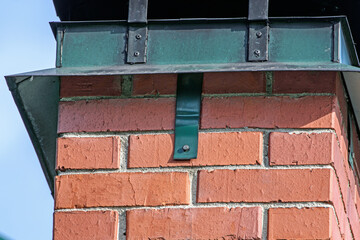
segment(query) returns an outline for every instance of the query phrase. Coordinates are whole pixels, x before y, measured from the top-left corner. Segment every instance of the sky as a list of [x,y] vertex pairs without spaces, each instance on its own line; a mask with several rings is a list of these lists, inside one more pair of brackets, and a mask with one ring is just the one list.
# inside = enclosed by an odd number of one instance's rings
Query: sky
[[55,67],[55,54],[56,44],[49,25],[49,21],[60,21],[56,15],[52,0],[0,0],[0,235],[15,240],[47,240],[52,239],[53,213],[53,199],[34,149],[5,81],[4,76],[19,73]]

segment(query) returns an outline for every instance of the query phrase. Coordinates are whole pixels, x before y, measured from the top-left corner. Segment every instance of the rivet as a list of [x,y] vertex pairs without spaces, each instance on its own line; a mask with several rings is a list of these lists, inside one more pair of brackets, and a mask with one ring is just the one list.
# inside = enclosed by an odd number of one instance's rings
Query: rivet
[[253,51],[255,52],[254,53],[256,57],[259,57],[261,52],[261,51],[257,49]]
[[188,145],[184,145],[182,148],[184,152],[188,152],[190,150],[190,146]]
[[141,39],[143,37],[139,34],[136,34],[135,38],[136,36],[136,39]]
[[134,51],[134,56],[137,57],[141,54],[137,51],[135,53]]
[[256,31],[256,36],[259,38],[261,38],[262,34],[262,32],[258,31],[257,33]]

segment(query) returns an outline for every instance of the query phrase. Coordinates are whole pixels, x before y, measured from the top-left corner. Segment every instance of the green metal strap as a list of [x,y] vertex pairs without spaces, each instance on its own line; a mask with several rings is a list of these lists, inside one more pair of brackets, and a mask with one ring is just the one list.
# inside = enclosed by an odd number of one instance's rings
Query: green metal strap
[[350,165],[353,170],[354,168],[354,160],[355,156],[353,144],[353,129],[352,125],[353,119],[351,112],[349,110],[349,122],[348,120],[349,128],[349,150],[348,159],[349,165]]
[[201,100],[203,73],[193,73],[191,74],[178,74],[177,87],[176,108],[175,131],[174,159],[179,160],[188,160],[197,158],[198,146],[198,133],[200,116]]

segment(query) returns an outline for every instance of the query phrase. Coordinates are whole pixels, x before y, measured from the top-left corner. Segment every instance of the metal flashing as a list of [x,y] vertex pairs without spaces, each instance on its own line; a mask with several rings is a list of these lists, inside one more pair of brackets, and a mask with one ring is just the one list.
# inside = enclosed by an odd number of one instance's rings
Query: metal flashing
[[[312,17],[308,18],[269,18],[268,61],[249,62],[247,44],[249,37],[248,20],[242,18],[230,19],[186,19],[166,21],[162,20],[149,20],[146,25],[148,29],[147,33],[146,64],[127,64],[127,35],[130,24],[125,21],[67,22],[51,23],[57,42],[57,63],[55,68],[14,75],[5,77],[37,153],[47,180],[52,191],[54,187],[58,109],[60,76],[122,75],[176,73],[186,76],[190,73],[199,74],[210,72],[271,71],[333,71],[342,72],[347,87],[358,125],[360,125],[360,97],[358,93],[360,86],[360,68],[351,33],[346,18],[342,17]],[[182,147],[189,144],[180,143]]]
[[[61,67],[94,67],[98,66],[105,67],[126,65],[136,61],[143,62],[146,54],[146,68],[163,65],[220,64],[228,64],[245,63],[249,60],[268,61],[274,63],[292,63],[296,64],[302,62],[333,63],[337,51],[339,55],[343,39],[350,55],[350,65],[356,66],[357,59],[355,50],[346,18],[342,17],[329,17],[327,18],[270,18],[268,26],[262,24],[260,30],[256,22],[250,22],[250,31],[248,31],[249,22],[245,19],[207,19],[167,21],[147,21],[147,38],[143,37],[137,41],[128,32],[133,26],[127,22],[121,21],[54,23],[53,27],[56,33],[59,27],[64,33],[61,41],[57,41],[61,46],[61,51],[58,51],[57,62],[61,62]],[[128,52],[131,59],[127,59],[126,52]],[[257,30],[261,31],[261,36],[259,35]],[[337,29],[341,29],[340,33]]]

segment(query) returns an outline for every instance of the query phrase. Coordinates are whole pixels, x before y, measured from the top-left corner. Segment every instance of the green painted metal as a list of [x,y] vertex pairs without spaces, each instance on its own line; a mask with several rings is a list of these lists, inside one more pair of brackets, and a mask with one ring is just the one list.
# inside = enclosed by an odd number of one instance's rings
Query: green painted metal
[[246,61],[246,35],[247,27],[245,21],[237,23],[227,22],[229,23],[219,22],[214,24],[201,22],[196,23],[186,22],[181,22],[163,25],[163,23],[155,23],[149,25],[148,43],[148,64],[168,65],[181,64],[196,64],[205,63],[209,64],[220,63],[233,63]]
[[29,76],[20,78],[12,77],[7,77],[6,80],[15,102],[18,108],[28,133],[33,144],[50,189],[53,195],[54,189],[55,168],[56,150],[57,129],[59,92],[59,77],[53,77]]
[[201,101],[202,86],[203,74],[199,73],[193,73],[191,74],[180,74],[178,75],[176,103],[175,133],[174,155],[174,159],[179,160],[188,160],[197,158],[198,146],[198,135],[200,115]]
[[[348,116],[348,120],[349,125],[348,129],[349,143],[349,150],[348,159],[349,165],[350,165],[353,170],[354,168],[354,161],[355,155],[354,151],[353,134],[353,128],[352,124],[353,120],[353,116],[351,111],[349,111]],[[351,108],[351,106],[347,106],[349,107],[350,110]]]
[[269,60],[276,62],[327,62],[332,61],[333,55],[333,42],[332,38],[333,34],[333,24],[328,22],[308,22],[293,22],[290,24],[286,22],[276,22],[271,24],[270,32],[269,51]]
[[125,54],[127,27],[126,25],[122,25],[111,23],[104,24],[96,23],[91,25],[85,24],[73,24],[69,25],[65,28],[58,30],[63,32],[63,39],[59,42],[62,44],[61,49],[61,55],[56,57],[61,59],[56,62],[61,62],[61,66],[66,67],[93,66],[109,66],[113,65],[124,64],[125,60]]
[[[208,19],[206,20],[172,20],[150,21],[146,24],[148,28],[147,57],[146,68],[165,65],[167,66],[199,64],[209,65],[214,64],[239,64],[247,62],[248,46],[248,19]],[[329,18],[269,18],[269,63],[322,63],[332,63],[336,61],[335,56],[351,52],[352,41],[348,35],[348,27],[345,17],[333,17]],[[57,58],[58,66],[67,67],[106,67],[128,65],[126,61],[127,42],[135,39],[127,40],[128,32],[128,23],[121,21],[112,21],[108,22],[92,22],[52,23],[58,39],[58,54]],[[348,65],[356,65],[357,58],[351,57],[343,58]],[[350,51],[342,50],[341,44],[348,47]]]

